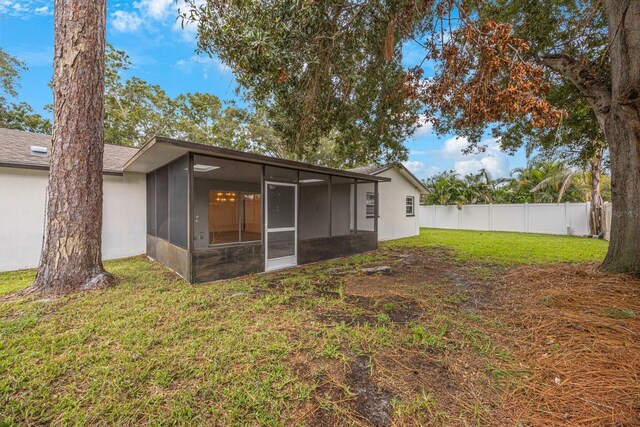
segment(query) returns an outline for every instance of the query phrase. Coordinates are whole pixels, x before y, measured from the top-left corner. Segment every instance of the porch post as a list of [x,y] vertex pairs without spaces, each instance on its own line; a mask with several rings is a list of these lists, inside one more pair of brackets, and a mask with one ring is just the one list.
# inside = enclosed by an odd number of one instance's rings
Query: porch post
[[194,154],[190,152],[188,162],[187,201],[187,240],[188,262],[188,268],[189,276],[187,279],[190,283],[194,275],[193,272],[193,262],[192,258],[193,248],[193,242],[194,238],[193,234],[194,226],[194,172],[193,174],[194,166]]
[[354,178],[354,233],[357,234],[358,228],[358,220],[357,215],[358,211],[357,207],[358,201],[357,192],[358,180]]
[[378,181],[374,182],[374,230],[376,234],[376,238],[377,238],[378,230],[378,217],[379,207],[378,198],[379,200],[378,193]]
[[333,236],[332,229],[332,186],[333,176],[329,174],[328,199],[329,197],[328,203],[329,209],[329,236]]

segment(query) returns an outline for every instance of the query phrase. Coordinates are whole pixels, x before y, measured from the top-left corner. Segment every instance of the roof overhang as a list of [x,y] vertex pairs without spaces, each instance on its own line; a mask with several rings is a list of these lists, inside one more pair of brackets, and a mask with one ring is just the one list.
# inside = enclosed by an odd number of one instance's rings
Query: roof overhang
[[380,174],[390,169],[395,169],[406,179],[413,184],[416,189],[422,194],[429,194],[429,190],[421,180],[420,180],[413,174],[403,165],[401,163],[394,165],[389,165],[383,168],[372,173],[375,176]]
[[[50,169],[48,165],[36,164],[28,163],[24,162],[20,162],[0,161],[0,167],[12,168],[21,169],[40,170],[47,171]],[[117,170],[103,169],[102,174],[104,175],[123,176],[123,170]]]
[[370,182],[388,182],[389,178],[363,174],[304,163],[285,159],[277,158],[191,142],[178,140],[157,136],[148,141],[124,166],[124,172],[130,172],[147,173],[157,169],[188,153],[202,154],[222,158],[274,166],[311,172],[328,174]]

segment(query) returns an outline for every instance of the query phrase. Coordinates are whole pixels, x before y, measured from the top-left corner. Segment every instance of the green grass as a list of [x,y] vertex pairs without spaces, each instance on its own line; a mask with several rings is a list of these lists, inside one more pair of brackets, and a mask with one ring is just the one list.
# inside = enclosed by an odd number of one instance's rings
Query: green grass
[[600,240],[576,237],[521,233],[434,229],[422,228],[419,236],[407,239],[403,239],[386,243],[388,245],[431,247],[443,247],[453,250],[459,260],[466,261],[473,260],[483,262],[503,265],[524,264],[540,264],[558,262],[597,262],[603,260],[607,250],[608,242]]
[[[367,357],[372,376],[385,376],[381,383],[401,381],[401,375],[413,375],[403,357],[415,358],[428,366],[455,364],[471,356],[489,381],[503,381],[503,361],[511,358],[494,337],[507,327],[464,310],[465,295],[447,289],[434,277],[365,276],[375,289],[389,280],[418,280],[421,286],[411,291],[411,298],[420,308],[420,314],[407,323],[392,322],[393,312],[403,307],[396,292],[370,298],[370,305],[354,303],[345,284],[347,277],[327,274],[328,269],[340,268],[357,276],[362,266],[394,264],[384,247],[378,251],[295,269],[193,287],[145,256],[105,262],[105,267],[121,281],[111,289],[42,300],[30,298],[0,303],[0,425],[298,425],[297,417],[313,404],[329,413],[346,414],[352,410],[350,386],[338,388],[339,372],[348,370],[355,357]],[[391,242],[385,245],[448,247],[462,260],[471,259],[502,264],[557,261],[596,261],[605,253],[606,243],[584,239],[504,233],[481,233],[422,229],[420,237]],[[487,415],[495,388],[489,386],[485,402],[473,396],[460,397],[472,401],[468,408],[440,405],[438,390],[420,391],[414,384],[423,375],[398,383],[397,389],[408,391],[393,397],[394,421],[418,419],[439,424],[476,424]],[[0,294],[7,294],[31,284],[35,273],[31,271],[0,273]],[[489,280],[495,269],[490,266],[474,266],[486,270],[483,279]],[[608,314],[626,318],[631,314],[618,310]],[[424,373],[425,381],[441,370]]]
[[[106,262],[107,269],[123,279],[119,285],[109,290],[78,294],[47,301],[22,301],[0,304],[0,425],[37,424],[80,425],[109,424],[118,425],[207,423],[215,419],[228,423],[279,424],[278,414],[305,397],[313,385],[294,381],[296,376],[284,367],[283,360],[296,346],[277,322],[278,303],[271,304],[268,298],[229,298],[233,293],[251,291],[252,284],[243,280],[207,287],[190,286],[159,266],[143,258]],[[15,289],[28,282],[33,273],[0,275],[4,284],[16,277]],[[289,312],[289,320],[293,325],[299,322],[295,312]]]
[[26,287],[33,282],[35,275],[35,270],[24,270],[20,271],[16,271],[4,273],[0,274],[0,296],[12,293],[18,290],[22,289]]

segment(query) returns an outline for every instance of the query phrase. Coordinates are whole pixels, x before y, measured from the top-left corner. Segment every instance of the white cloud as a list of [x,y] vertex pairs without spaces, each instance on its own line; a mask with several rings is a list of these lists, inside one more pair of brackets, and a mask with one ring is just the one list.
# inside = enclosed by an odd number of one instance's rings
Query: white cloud
[[509,172],[509,162],[507,157],[487,155],[488,156],[477,159],[455,161],[454,170],[462,176],[473,173],[477,173],[482,169],[486,170],[493,179],[507,176]]
[[429,135],[433,133],[433,125],[428,119],[425,115],[421,115],[418,120],[418,128],[415,132],[412,137],[414,140],[422,138]]
[[29,18],[35,15],[47,15],[51,13],[49,7],[50,1],[42,0],[23,0],[19,1],[5,0],[0,0],[0,17],[10,17]]
[[486,169],[493,178],[506,177],[509,173],[509,160],[507,155],[501,151],[497,140],[493,139],[483,141],[482,144],[486,146],[485,152],[465,154],[462,152],[469,144],[468,139],[461,137],[456,137],[446,140],[441,149],[435,154],[441,159],[454,161],[454,170],[461,175],[476,173],[482,169]]
[[112,13],[112,24],[115,29],[120,32],[135,32],[140,29],[142,23],[142,19],[134,12],[127,12],[119,10]]
[[205,78],[208,78],[208,71],[215,70],[221,74],[231,73],[231,69],[216,57],[212,57],[201,55],[194,55],[187,59],[181,59],[176,62],[175,67],[186,73],[191,73],[196,67],[202,70]]
[[143,0],[134,3],[134,7],[141,11],[142,15],[152,18],[156,20],[163,20],[167,18],[171,13],[171,7],[174,3],[174,0]]
[[[186,42],[193,43],[197,34],[197,22],[185,20],[184,27],[181,19],[179,19],[179,13],[184,11],[190,7],[185,0],[141,0],[133,2],[133,6],[115,5],[116,10],[110,15],[112,20],[111,23],[116,30],[121,32],[136,33],[143,29],[147,32],[152,32],[169,28],[174,32],[179,34],[181,39]],[[204,4],[206,0],[198,0],[193,4],[197,6]]]
[[443,171],[439,167],[438,166],[428,165],[423,162],[419,161],[406,161],[402,163],[405,167],[420,179],[428,178]]

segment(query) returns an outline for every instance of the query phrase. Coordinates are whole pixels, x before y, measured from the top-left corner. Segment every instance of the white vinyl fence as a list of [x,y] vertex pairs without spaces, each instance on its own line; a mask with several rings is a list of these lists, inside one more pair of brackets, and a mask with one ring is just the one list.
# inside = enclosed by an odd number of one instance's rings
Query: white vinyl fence
[[[459,210],[457,206],[440,206],[434,205],[420,206],[420,226],[434,228],[491,231],[504,231],[581,236],[590,235],[589,224],[589,216],[590,202],[585,203],[535,204],[505,204],[463,205]],[[610,209],[610,204],[608,204],[606,211]]]

